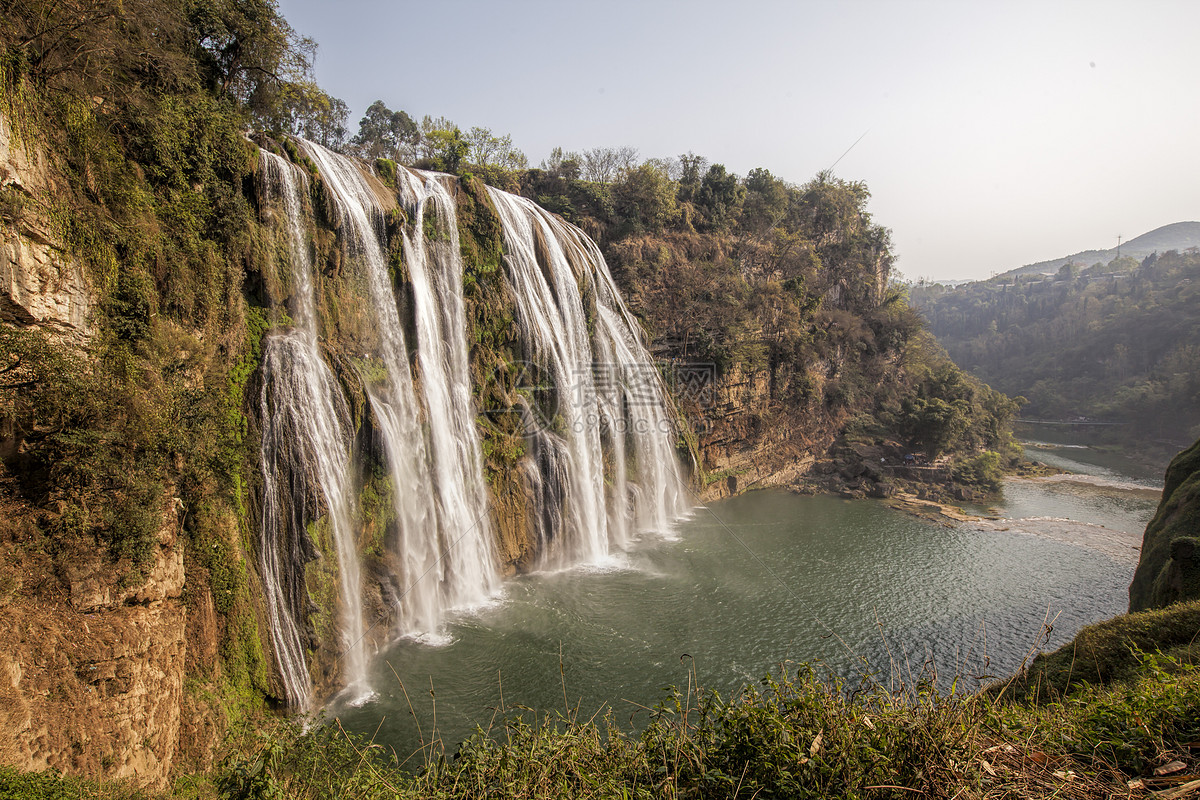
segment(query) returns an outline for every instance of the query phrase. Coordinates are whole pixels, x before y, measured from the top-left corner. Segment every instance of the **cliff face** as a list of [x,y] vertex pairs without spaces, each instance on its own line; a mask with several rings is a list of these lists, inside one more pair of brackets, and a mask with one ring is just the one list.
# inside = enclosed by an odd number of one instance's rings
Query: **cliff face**
[[[148,447],[119,428],[123,421],[145,432],[157,410],[138,420],[138,415],[179,390],[195,414],[203,414],[204,358],[214,364],[220,340],[160,320],[160,344],[168,344],[176,386],[161,383],[134,358],[154,359],[146,349],[135,355],[113,346],[122,336],[102,327],[118,308],[120,278],[109,284],[105,309],[92,271],[67,240],[67,229],[87,223],[60,157],[51,158],[36,125],[17,133],[6,115],[0,113],[0,334],[4,335],[0,395],[0,762],[32,770],[51,768],[103,778],[125,778],[161,788],[178,766],[206,769],[227,726],[228,715],[257,702],[244,693],[249,686],[267,684],[253,605],[245,602],[248,584],[237,523],[220,492],[209,485],[204,536],[198,536],[196,507],[185,508],[175,480],[194,481],[181,447],[170,457],[170,478],[144,466]],[[123,361],[125,389],[108,374],[115,355]],[[113,427],[88,429],[95,418],[106,418]],[[211,566],[228,559],[216,582]],[[186,495],[193,504],[199,495],[193,482]],[[120,461],[129,450],[141,453],[128,463]],[[234,608],[248,619],[233,619]]]
[[43,150],[35,144],[20,141],[14,134],[7,117],[0,115],[0,221],[4,222],[0,243],[0,322],[22,327],[40,329],[73,346],[84,346],[93,333],[90,314],[95,302],[94,293],[85,278],[80,263],[67,255],[46,214],[45,201],[53,196],[55,184]]
[[1131,612],[1163,607],[1178,602],[1200,598],[1200,440],[1174,458],[1166,471],[1162,499],[1155,516],[1146,528],[1139,564],[1129,590]]
[[[182,752],[202,765],[211,757],[214,736],[194,736],[211,710],[184,689],[186,666],[201,651],[216,651],[211,595],[196,591],[185,604],[184,546],[180,538],[178,499],[163,500],[151,555],[140,569],[108,559],[103,549],[79,540],[54,543],[44,534],[40,513],[13,499],[13,478],[0,472],[0,643],[0,761],[29,769],[44,768],[161,783]],[[0,196],[4,201],[4,225],[0,233],[0,323],[43,334],[67,349],[86,348],[95,332],[91,315],[97,301],[79,262],[67,253],[51,220],[57,182],[40,146],[16,139],[6,117],[0,115]],[[23,441],[9,421],[7,433],[1,436],[6,461],[18,461]]]
[[189,628],[203,627],[202,621],[188,619],[212,613],[211,597],[193,596],[190,609],[184,602],[184,557],[175,508],[166,508],[155,557],[143,576],[122,580],[119,567],[106,562],[95,549],[79,548],[50,562],[36,555],[36,528],[26,520],[10,523],[7,566],[51,586],[39,586],[36,598],[9,595],[0,614],[0,727],[5,733],[0,760],[29,769],[55,768],[63,771],[161,783],[181,752],[190,751],[202,765],[214,738],[194,735],[201,718],[196,699],[185,695],[184,682],[190,648],[205,649],[202,637],[189,639]]

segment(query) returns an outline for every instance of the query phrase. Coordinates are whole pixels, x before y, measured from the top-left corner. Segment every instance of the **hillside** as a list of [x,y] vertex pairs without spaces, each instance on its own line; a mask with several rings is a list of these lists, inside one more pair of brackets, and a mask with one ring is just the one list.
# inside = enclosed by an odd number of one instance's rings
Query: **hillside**
[[1118,424],[1092,432],[1133,445],[1156,443],[1173,452],[1200,433],[1200,377],[1200,253],[1193,250],[1153,253],[1139,261],[1126,257],[1084,269],[1064,268],[1053,276],[1009,275],[956,287],[920,286],[913,289],[913,303],[928,320],[932,331],[959,365],[1002,391],[1028,398],[1025,417],[1060,420],[1081,419]]
[[1165,225],[1124,242],[1117,248],[1085,250],[1071,255],[1027,265],[1002,273],[999,278],[1033,274],[1053,275],[1065,264],[1073,264],[1083,267],[1108,263],[1121,255],[1140,260],[1155,252],[1162,253],[1172,250],[1181,251],[1200,246],[1200,222],[1186,221]]

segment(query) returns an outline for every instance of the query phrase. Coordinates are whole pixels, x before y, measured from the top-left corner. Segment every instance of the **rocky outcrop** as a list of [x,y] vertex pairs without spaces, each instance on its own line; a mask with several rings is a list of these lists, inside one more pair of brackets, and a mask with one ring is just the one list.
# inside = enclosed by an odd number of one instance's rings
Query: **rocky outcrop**
[[[19,493],[1,486],[0,529],[0,763],[30,770],[54,769],[104,778],[128,778],[142,784],[163,786],[182,751],[198,756],[189,760],[202,765],[221,732],[203,730],[213,711],[184,690],[191,646],[199,654],[216,649],[216,624],[203,625],[212,615],[212,597],[207,591],[189,591],[189,603],[184,602],[185,570],[177,499],[164,502],[157,544],[144,564],[135,568],[128,560],[113,562],[104,547],[89,536],[66,535],[55,514],[7,501]],[[15,133],[8,119],[0,115],[0,324],[41,331],[60,344],[85,349],[93,335],[94,293],[79,262],[68,254],[51,220],[64,191],[40,147]],[[9,478],[0,466],[0,482]]]
[[94,294],[79,263],[67,254],[48,220],[47,208],[56,186],[44,155],[39,148],[16,137],[8,119],[0,115],[0,271],[0,322],[40,329],[56,338],[77,346],[85,345],[93,333],[90,316],[95,304]]
[[[163,786],[181,749],[192,749],[198,743],[182,736],[189,701],[183,688],[188,656],[189,609],[184,602],[184,558],[175,508],[166,508],[154,559],[140,571],[131,571],[129,563],[109,563],[99,551],[80,544],[50,557],[39,558],[34,548],[39,538],[32,522],[18,528],[12,541],[3,542],[5,565],[31,575],[57,574],[58,581],[43,579],[40,586],[20,587],[5,599],[0,626],[0,762],[29,770],[55,769],[107,778],[127,778],[143,784]],[[194,613],[203,616],[204,598],[196,597]]]
[[1129,591],[1131,612],[1164,607],[1176,602],[1200,598],[1200,440],[1174,458],[1166,471],[1162,498],[1155,516],[1146,528],[1139,564]]
[[779,368],[746,372],[736,366],[719,375],[714,368],[704,380],[693,380],[694,389],[675,386],[681,409],[695,431],[702,469],[702,486],[698,487],[701,499],[706,501],[734,495],[748,490],[775,487],[801,487],[827,453],[837,436],[840,420],[820,407],[788,405],[783,398],[795,376],[790,370]]

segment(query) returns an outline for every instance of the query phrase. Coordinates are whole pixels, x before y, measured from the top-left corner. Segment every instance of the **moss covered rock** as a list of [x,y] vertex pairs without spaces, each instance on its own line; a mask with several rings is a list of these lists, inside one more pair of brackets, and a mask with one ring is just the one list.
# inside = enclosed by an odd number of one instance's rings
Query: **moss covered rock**
[[1166,472],[1162,499],[1155,516],[1146,528],[1139,564],[1129,591],[1131,611],[1164,607],[1176,602],[1200,598],[1200,440],[1174,458]]

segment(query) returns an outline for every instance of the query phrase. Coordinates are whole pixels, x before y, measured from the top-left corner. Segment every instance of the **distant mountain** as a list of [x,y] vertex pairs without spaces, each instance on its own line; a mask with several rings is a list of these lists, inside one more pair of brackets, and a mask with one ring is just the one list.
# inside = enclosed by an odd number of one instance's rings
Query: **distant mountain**
[[1077,254],[1075,261],[1086,256],[1091,265],[1053,276],[1067,259],[1048,261],[986,280],[955,286],[928,284],[911,287],[910,302],[928,319],[931,330],[959,366],[1010,396],[1021,395],[1030,401],[1023,414],[1031,418],[1056,421],[1079,419],[1110,424],[1106,438],[1138,441],[1139,447],[1155,441],[1177,448],[1200,436],[1200,250],[1192,249],[1200,239],[1200,223],[1191,222],[1162,227],[1121,246],[1121,259],[1114,265],[1115,250]]
[[[1172,250],[1183,251],[1192,247],[1200,247],[1200,222],[1184,221],[1163,226],[1121,243],[1120,254],[1140,260],[1154,252],[1163,253]],[[1054,274],[1066,263],[1075,263],[1083,267],[1089,267],[1099,262],[1106,264],[1118,256],[1117,247],[1105,250],[1088,250],[1063,257],[1027,265],[1008,271],[997,277],[1033,274]]]

